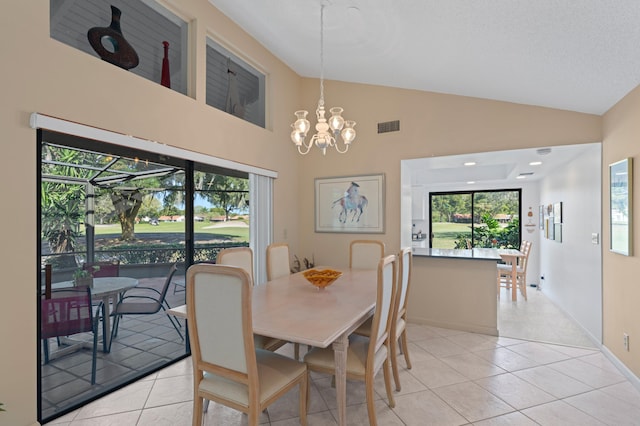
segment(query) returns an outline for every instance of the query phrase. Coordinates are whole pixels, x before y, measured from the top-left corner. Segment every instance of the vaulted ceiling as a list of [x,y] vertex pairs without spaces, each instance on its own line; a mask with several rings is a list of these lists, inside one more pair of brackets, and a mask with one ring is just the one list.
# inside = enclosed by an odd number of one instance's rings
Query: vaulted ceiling
[[485,98],[597,114],[602,114],[640,83],[640,3],[636,0],[586,0],[574,1],[540,0],[208,0],[303,77],[320,77],[320,3],[325,3],[325,78],[330,79]]
[[[578,1],[534,0],[208,0],[215,6],[303,77],[320,77],[320,6],[324,3],[324,78],[330,79],[491,99],[602,115],[640,83],[640,2],[636,0],[582,0]],[[513,182],[524,173],[527,180],[537,180],[589,149],[589,145],[556,147],[543,157],[534,149],[412,160],[415,168],[414,182]],[[476,161],[477,167],[461,166],[466,161]],[[539,166],[529,166],[536,159],[544,163]]]

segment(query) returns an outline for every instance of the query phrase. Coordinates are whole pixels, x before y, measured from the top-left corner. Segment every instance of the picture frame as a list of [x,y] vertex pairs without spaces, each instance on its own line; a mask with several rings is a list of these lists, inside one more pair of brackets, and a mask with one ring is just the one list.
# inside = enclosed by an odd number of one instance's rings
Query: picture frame
[[633,225],[632,220],[633,214],[632,210],[633,202],[632,198],[633,166],[633,159],[629,157],[609,165],[609,204],[610,214],[609,218],[610,224],[610,251],[616,253],[627,256],[631,256],[633,252]]
[[562,216],[562,202],[555,202],[553,206],[553,210],[554,224],[558,224],[563,223]]
[[315,178],[315,232],[344,233],[384,233],[385,215],[385,174],[372,174],[370,175],[363,175],[323,178]]
[[545,218],[544,233],[544,237],[548,239],[549,239],[549,219],[547,218]]
[[554,223],[554,240],[561,243],[562,241],[562,223]]
[[539,228],[540,230],[544,230],[545,226],[545,209],[544,205],[540,205],[539,208]]

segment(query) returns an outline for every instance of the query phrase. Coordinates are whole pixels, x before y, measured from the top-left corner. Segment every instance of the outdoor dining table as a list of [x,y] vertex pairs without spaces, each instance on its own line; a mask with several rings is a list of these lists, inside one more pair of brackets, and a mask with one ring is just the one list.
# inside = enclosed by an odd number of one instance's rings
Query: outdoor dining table
[[[252,293],[252,312],[254,333],[282,340],[324,348],[331,345],[334,351],[336,394],[338,410],[338,425],[346,426],[346,366],[347,362],[348,336],[372,315],[375,308],[377,289],[377,271],[342,268],[331,268],[344,272],[332,285],[323,289],[319,289],[310,284],[301,273],[284,276],[254,287]],[[169,313],[186,319],[186,305],[172,308]]]
[[[138,279],[127,277],[97,277],[93,279],[93,286],[91,289],[91,295],[93,300],[97,299],[101,299],[103,306],[103,352],[108,352],[108,348],[110,348],[111,330],[110,314],[111,310],[111,303],[117,303],[120,295],[125,291],[138,285]],[[73,287],[73,281],[63,281],[51,284],[52,289],[61,289]]]

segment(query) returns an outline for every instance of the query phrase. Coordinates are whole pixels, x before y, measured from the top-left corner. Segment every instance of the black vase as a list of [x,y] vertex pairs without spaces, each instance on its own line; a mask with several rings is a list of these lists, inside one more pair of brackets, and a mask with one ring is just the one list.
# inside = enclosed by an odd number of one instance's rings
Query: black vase
[[[87,34],[88,39],[91,46],[102,59],[108,62],[127,70],[136,67],[139,63],[139,59],[137,53],[124,37],[121,30],[120,23],[121,12],[116,6],[111,6],[112,16],[112,20],[109,27],[94,27],[90,29]],[[109,42],[113,50],[108,49],[103,45]]]

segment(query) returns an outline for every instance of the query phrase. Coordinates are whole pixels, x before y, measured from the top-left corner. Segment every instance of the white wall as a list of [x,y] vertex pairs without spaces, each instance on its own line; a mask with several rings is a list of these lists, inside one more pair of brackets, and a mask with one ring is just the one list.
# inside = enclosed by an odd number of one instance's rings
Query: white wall
[[595,342],[602,343],[602,244],[592,244],[592,233],[597,233],[601,238],[601,170],[602,166],[601,153],[601,144],[594,144],[584,153],[565,166],[550,174],[540,182],[540,203],[544,205],[563,202],[562,243],[544,238],[539,231],[540,241],[538,253],[540,260],[540,274],[545,277],[542,283],[542,291],[559,307],[576,320],[585,330]]

